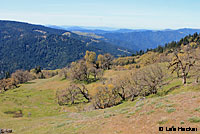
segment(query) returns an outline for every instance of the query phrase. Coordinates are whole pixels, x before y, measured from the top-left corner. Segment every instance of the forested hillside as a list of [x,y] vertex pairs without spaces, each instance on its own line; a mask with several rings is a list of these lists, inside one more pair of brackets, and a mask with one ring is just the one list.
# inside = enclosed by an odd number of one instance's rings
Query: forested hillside
[[117,45],[120,46],[126,47],[126,48],[138,51],[141,50],[145,50],[151,48],[155,48],[159,46],[159,45],[163,46],[167,43],[171,42],[172,41],[177,41],[189,34],[194,34],[195,32],[200,33],[200,30],[198,29],[179,29],[179,30],[153,31],[150,30],[148,31],[133,32],[119,33],[115,32],[111,33],[100,34],[98,35],[103,36],[106,41]]
[[97,30],[77,29],[70,29],[69,27],[70,32],[72,30],[73,32],[77,34],[95,38],[100,39],[107,42],[114,44],[118,46],[122,46],[128,49],[130,49],[136,51],[144,50],[158,47],[160,44],[160,46],[164,46],[165,44],[170,42],[173,41],[178,41],[182,38],[190,34],[194,34],[195,32],[200,33],[200,30],[198,29],[189,29],[189,28],[174,30],[169,29],[167,30],[146,30],[140,29],[142,30],[122,29],[110,31],[103,31]]
[[34,25],[25,23],[9,21],[0,21],[0,78],[7,72],[12,72],[18,69],[23,69],[27,70],[35,67],[40,65],[44,69],[54,69],[63,67],[70,63],[83,57],[86,50],[94,51],[99,54],[102,53],[109,53],[115,56],[120,55],[128,54],[123,48],[115,46],[109,43],[95,39],[74,34],[68,31],[55,29],[50,28],[38,25]]

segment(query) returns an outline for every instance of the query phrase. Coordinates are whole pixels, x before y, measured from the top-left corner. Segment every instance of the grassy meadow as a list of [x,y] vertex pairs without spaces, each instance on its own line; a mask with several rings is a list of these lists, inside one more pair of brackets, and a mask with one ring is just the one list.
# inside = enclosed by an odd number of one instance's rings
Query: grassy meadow
[[[64,88],[68,86],[71,81],[56,76],[48,79],[37,79],[23,84],[18,88],[6,91],[0,95],[0,127],[12,129],[15,134],[53,134],[57,133],[62,134],[89,134],[87,133],[96,134],[103,133],[107,134],[122,133],[130,134],[134,132],[141,133],[148,133],[146,132],[158,133],[158,126],[169,126],[172,124],[175,126],[181,126],[200,127],[199,117],[200,118],[199,106],[200,102],[200,85],[194,84],[192,78],[188,79],[188,84],[184,86],[179,78],[175,78],[167,85],[160,89],[156,95],[151,95],[143,99],[138,97],[134,102],[126,101],[119,105],[110,108],[86,111],[84,107],[90,104],[79,104],[64,106],[59,106],[56,97],[56,91]],[[107,79],[128,73],[128,71],[119,71],[109,70],[104,73],[104,78]],[[86,84],[87,87],[92,94],[93,88],[98,81],[96,83]]]

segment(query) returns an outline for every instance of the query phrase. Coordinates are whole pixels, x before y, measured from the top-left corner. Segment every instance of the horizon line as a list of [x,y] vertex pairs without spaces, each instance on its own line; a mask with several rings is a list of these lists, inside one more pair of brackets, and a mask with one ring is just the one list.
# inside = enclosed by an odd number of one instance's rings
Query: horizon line
[[[0,19],[0,21],[6,21],[17,22],[30,24],[35,25],[39,25],[52,28],[52,27],[49,26],[56,26],[64,29],[64,27],[78,27],[88,30],[103,30],[99,28],[105,28],[114,29],[112,30],[108,30],[108,31],[112,31],[124,29],[131,30],[148,30],[157,31],[172,30],[188,29],[200,29],[200,28],[189,27],[185,27],[169,28],[162,28],[164,29],[156,28],[139,28],[135,27],[137,28],[127,27],[112,27],[99,25],[99,26],[82,25],[74,25],[68,24],[64,25],[66,24],[63,25],[49,24],[36,23],[28,21],[16,20]],[[106,31],[107,30],[104,30],[102,31]],[[91,28],[93,29],[90,29]]]

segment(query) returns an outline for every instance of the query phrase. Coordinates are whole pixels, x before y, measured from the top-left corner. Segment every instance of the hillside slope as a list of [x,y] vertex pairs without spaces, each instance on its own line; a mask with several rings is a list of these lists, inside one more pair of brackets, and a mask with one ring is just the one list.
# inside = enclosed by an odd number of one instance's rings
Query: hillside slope
[[[175,79],[173,83],[169,85],[165,89],[167,96],[151,96],[144,99],[139,98],[133,102],[129,101],[114,107],[101,110],[84,111],[84,105],[64,106],[58,106],[56,99],[56,90],[62,89],[68,86],[69,82],[68,80],[62,80],[57,76],[49,79],[34,80],[28,83],[21,85],[21,87],[13,90],[10,90],[0,95],[0,117],[1,115],[0,126],[3,128],[9,128],[13,130],[15,134],[38,134],[36,133],[44,134],[48,133],[49,134],[57,133],[64,134],[71,134],[75,133],[84,134],[114,134],[118,133],[123,134],[130,134],[135,133],[144,134],[148,133],[150,134],[159,133],[158,129],[159,126],[166,127],[172,127],[172,125],[176,127],[193,127],[198,128],[199,133],[200,119],[200,109],[199,105],[200,99],[199,85],[189,84],[186,86],[181,86],[180,79]],[[104,78],[116,74],[123,74],[124,71],[109,71],[105,73]],[[21,110],[23,115],[19,116],[20,110]],[[90,83],[87,87],[93,87]]]
[[115,44],[119,46],[122,46],[126,48],[139,51],[140,50],[145,50],[151,48],[155,48],[159,45],[163,46],[167,43],[171,42],[172,41],[177,41],[189,34],[194,34],[195,32],[200,33],[200,30],[198,29],[178,29],[180,30],[176,30],[158,31],[150,31],[152,30],[146,31],[132,32],[120,33],[116,32],[101,34],[99,34],[99,36],[103,36],[105,41]]
[[77,60],[83,57],[84,54],[87,50],[96,52],[97,54],[102,53],[109,53],[115,56],[119,55],[130,54],[120,50],[125,50],[124,48],[115,46],[109,43],[95,39],[87,37],[77,35],[68,31],[55,29],[50,28],[38,25],[34,25],[25,23],[9,21],[0,21],[0,77],[2,77],[5,72],[12,72],[18,69],[25,69],[27,70],[35,67],[40,66],[44,69],[52,69],[61,68],[65,66],[73,61]]

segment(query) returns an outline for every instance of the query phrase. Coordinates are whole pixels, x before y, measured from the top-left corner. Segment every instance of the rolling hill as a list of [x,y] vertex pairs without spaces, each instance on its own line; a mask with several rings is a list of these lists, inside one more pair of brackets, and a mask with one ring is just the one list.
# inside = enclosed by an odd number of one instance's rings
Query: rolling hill
[[[21,85],[21,87],[6,92],[0,95],[0,114],[1,118],[0,123],[0,127],[5,128],[12,129],[14,133],[27,134],[43,134],[50,133],[70,134],[74,133],[83,134],[117,134],[115,133],[125,134],[140,133],[138,134],[159,133],[159,127],[172,127],[173,124],[176,127],[194,127],[199,129],[200,119],[200,109],[199,105],[200,99],[199,85],[190,84],[186,86],[181,85],[180,78],[177,78],[160,93],[166,93],[166,95],[156,95],[148,97],[144,99],[139,98],[134,101],[127,101],[117,106],[105,109],[88,111],[84,111],[85,104],[69,106],[59,106],[56,101],[56,91],[67,87],[71,81],[67,80],[62,80],[57,76],[49,79],[37,79]],[[115,75],[119,76],[128,71],[115,71],[111,70],[104,73],[105,78],[113,77]],[[21,110],[23,114],[22,117],[13,117]],[[91,90],[95,83],[93,83],[86,86]],[[188,81],[192,82],[193,80]]]
[[74,61],[82,58],[86,51],[87,50],[96,52],[97,54],[104,53],[109,53],[115,56],[129,54],[124,48],[113,45],[110,43],[92,38],[78,35],[65,30],[55,29],[39,25],[34,25],[26,23],[10,21],[0,21],[0,77],[2,77],[5,72],[12,72],[18,69],[24,69],[28,70],[37,66],[41,66],[44,69],[52,69],[61,68]]

